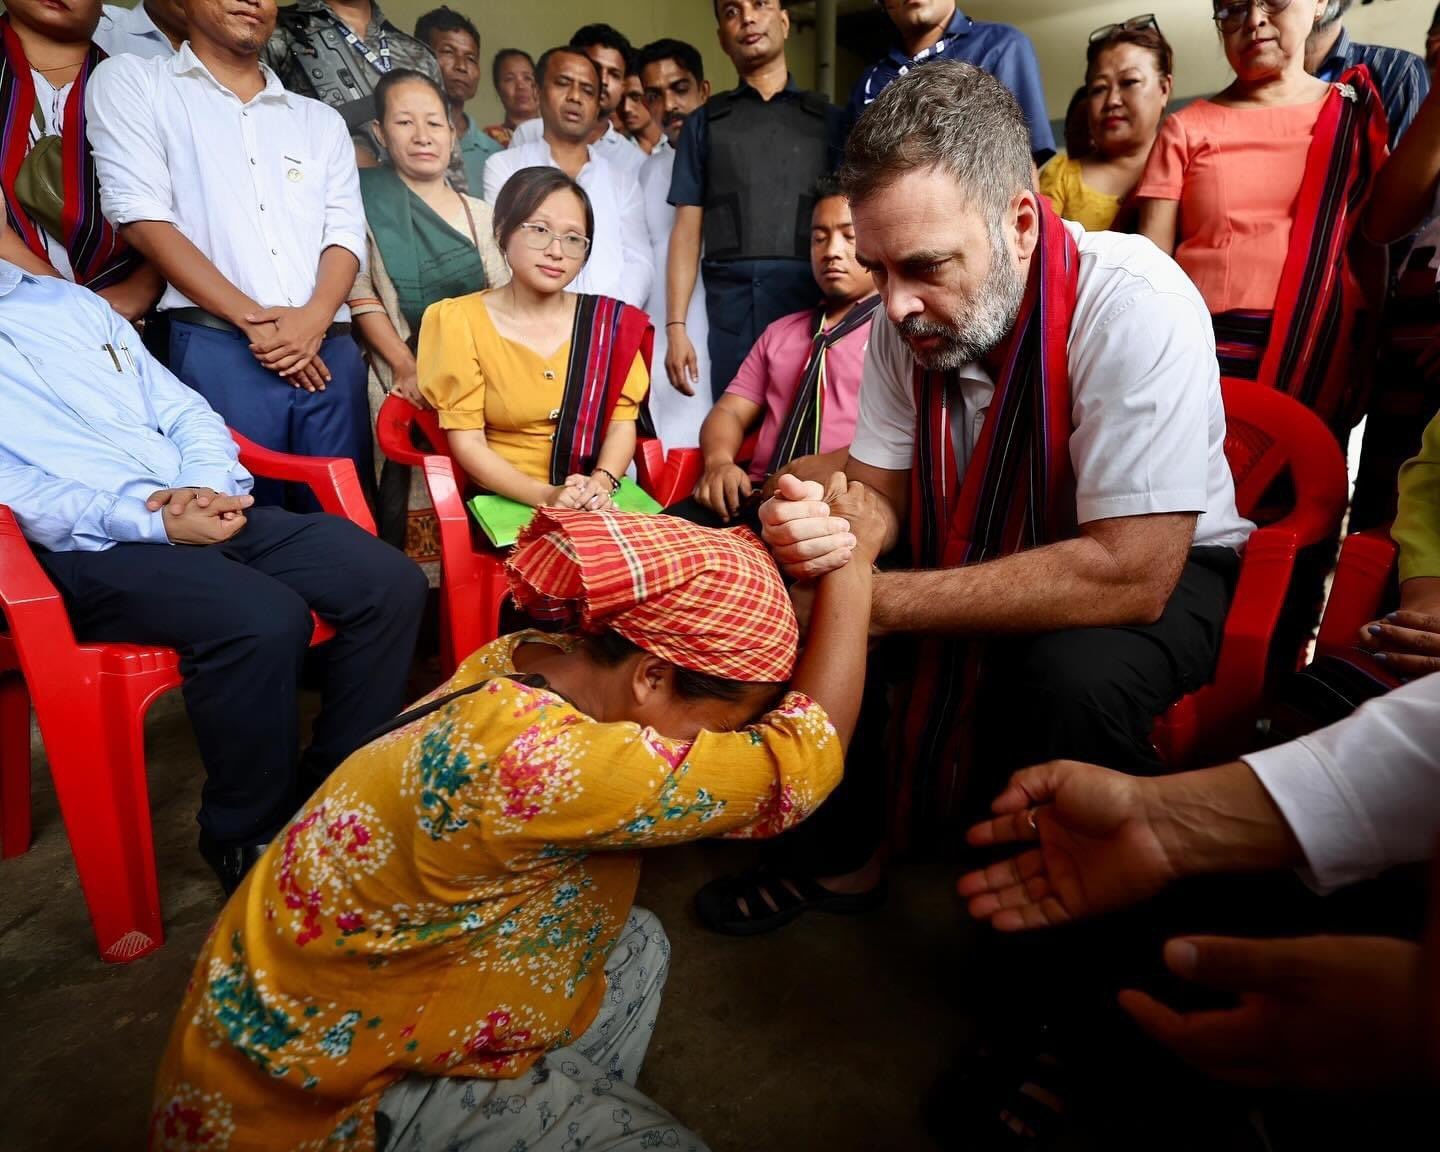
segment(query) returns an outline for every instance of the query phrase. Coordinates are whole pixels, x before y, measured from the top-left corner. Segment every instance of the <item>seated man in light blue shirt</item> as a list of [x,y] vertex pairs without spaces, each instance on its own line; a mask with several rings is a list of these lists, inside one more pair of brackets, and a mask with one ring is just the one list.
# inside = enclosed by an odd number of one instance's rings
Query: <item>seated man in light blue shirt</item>
[[[251,479],[220,416],[146,352],[135,330],[96,295],[55,277],[37,277],[0,259],[0,504],[8,506],[67,604],[74,631],[81,640],[170,646],[180,652],[185,698],[207,775],[199,816],[201,850],[228,893],[312,789],[376,727],[400,709],[426,591],[425,577],[405,556],[343,518],[252,506]],[[298,681],[312,630],[311,611],[335,626],[338,635],[323,648],[324,695],[311,746],[299,755]]]

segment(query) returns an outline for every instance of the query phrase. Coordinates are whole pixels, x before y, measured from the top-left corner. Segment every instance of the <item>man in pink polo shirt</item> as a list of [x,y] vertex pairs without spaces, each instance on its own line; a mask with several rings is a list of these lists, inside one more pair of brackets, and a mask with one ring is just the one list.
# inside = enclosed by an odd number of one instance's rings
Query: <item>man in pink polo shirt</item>
[[[692,497],[668,509],[671,513],[710,526],[753,521],[767,481],[785,471],[824,482],[845,463],[855,427],[863,365],[872,318],[879,301],[871,275],[856,262],[854,229],[849,205],[834,178],[826,177],[817,185],[812,216],[811,263],[822,298],[817,308],[787,315],[768,326],[700,428],[700,446],[705,468]],[[741,456],[742,444],[758,424],[754,452]]]

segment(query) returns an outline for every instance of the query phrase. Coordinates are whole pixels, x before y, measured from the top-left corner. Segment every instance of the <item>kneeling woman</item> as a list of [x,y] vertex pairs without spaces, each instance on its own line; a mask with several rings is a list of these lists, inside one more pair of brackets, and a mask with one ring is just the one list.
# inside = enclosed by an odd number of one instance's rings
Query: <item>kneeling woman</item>
[[654,329],[646,313],[612,298],[566,292],[588,259],[595,220],[587,193],[559,168],[534,167],[520,170],[505,184],[493,209],[496,238],[513,275],[505,287],[437,302],[424,315],[419,343],[418,377],[421,393],[437,411],[452,454],[478,486],[525,504],[599,510],[608,506],[635,453],[637,419],[648,391]]
[[[712,531],[672,518],[554,509],[539,512],[507,563],[513,592],[525,608],[571,613],[575,633],[507,635],[473,655],[445,687],[347,760],[301,810],[233,895],[200,955],[160,1070],[150,1141],[153,1149],[528,1149],[701,1148],[699,1140],[634,1089],[666,977],[668,944],[655,916],[633,906],[641,848],[718,835],[773,835],[807,817],[837,784],[863,686],[872,563],[883,529],[851,495],[835,501],[836,531],[854,536],[854,562],[818,581],[807,646],[796,664],[797,620],[771,557],[748,530]],[[821,487],[785,477],[780,499],[818,500]]]

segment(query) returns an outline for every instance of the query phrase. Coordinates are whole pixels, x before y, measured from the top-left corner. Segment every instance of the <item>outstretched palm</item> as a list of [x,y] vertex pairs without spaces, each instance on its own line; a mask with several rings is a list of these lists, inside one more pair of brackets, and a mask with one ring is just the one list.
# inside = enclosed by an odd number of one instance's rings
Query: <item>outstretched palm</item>
[[968,899],[970,915],[990,921],[997,930],[1014,931],[1058,924],[1133,905],[1152,896],[1177,875],[1143,802],[1141,780],[1085,763],[1056,761],[1019,772],[995,804],[996,817],[972,829],[968,838],[976,847],[1018,842],[1037,845],[1017,856],[961,877],[958,892]]

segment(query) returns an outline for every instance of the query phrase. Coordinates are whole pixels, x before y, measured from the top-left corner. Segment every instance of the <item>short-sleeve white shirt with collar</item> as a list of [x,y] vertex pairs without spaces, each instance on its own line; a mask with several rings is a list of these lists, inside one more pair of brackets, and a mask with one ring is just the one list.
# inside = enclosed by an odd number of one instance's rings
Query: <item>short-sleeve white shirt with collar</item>
[[[612,123],[607,123],[606,132],[590,146],[593,150],[608,161],[620,167],[633,170],[638,179],[639,169],[647,158],[647,154],[630,140],[617,131]],[[520,123],[513,133],[510,147],[535,143],[543,137],[543,120],[538,117]]]
[[144,0],[137,0],[133,7],[110,4],[104,5],[99,24],[92,38],[108,56],[135,55],[145,58],[170,58],[175,50],[169,39],[154,23],[144,5]]
[[[1077,296],[1069,343],[1072,430],[1069,447],[1075,478],[1078,522],[1162,513],[1200,513],[1193,543],[1241,549],[1254,527],[1236,511],[1232,475],[1224,453],[1225,421],[1211,320],[1202,298],[1177,264],[1146,239],[1112,233],[1089,233],[1067,222],[1081,252]],[[862,385],[858,423],[850,454],[859,461],[886,470],[908,470],[913,466],[916,425],[912,355],[888,318],[881,314],[873,324]],[[953,426],[957,459],[962,470],[969,461],[993,395],[994,381],[973,362],[959,369],[964,415]]]
[[[166,221],[185,234],[232,284],[264,307],[304,305],[314,292],[320,255],[328,246],[341,246],[365,262],[365,219],[353,149],[343,118],[326,104],[286,91],[275,74],[261,64],[266,86],[246,104],[215,80],[187,43],[172,58],[113,57],[99,64],[86,92],[88,133],[97,166],[104,214],[117,226],[139,221]],[[158,306],[165,310],[192,305],[175,287],[168,287]],[[335,319],[348,319],[348,308],[342,305]]]
[[[615,167],[591,145],[588,160],[576,179],[591,201],[595,224],[589,259],[568,290],[616,297],[638,308],[645,309],[653,278],[652,255],[645,217],[645,206],[637,177],[627,169]],[[484,199],[493,206],[506,182],[521,169],[540,166],[556,167],[549,144],[543,137],[534,143],[515,145],[488,158],[484,170]]]

